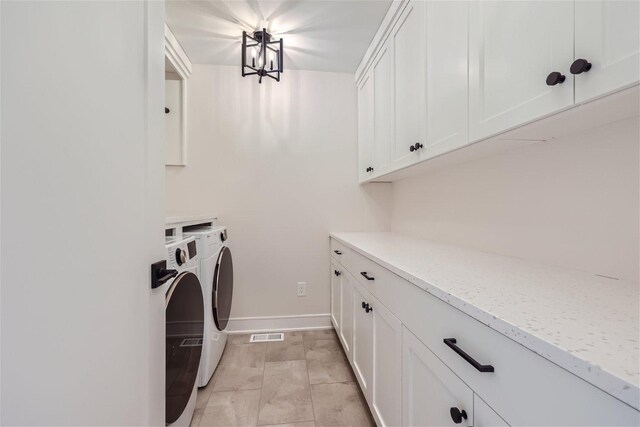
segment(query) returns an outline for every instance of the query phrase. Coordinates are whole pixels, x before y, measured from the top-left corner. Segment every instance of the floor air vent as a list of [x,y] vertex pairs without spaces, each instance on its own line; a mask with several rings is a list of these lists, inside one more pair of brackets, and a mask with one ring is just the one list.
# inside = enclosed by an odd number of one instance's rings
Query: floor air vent
[[180,347],[191,347],[202,346],[203,342],[203,338],[185,338],[180,345]]
[[284,341],[284,334],[282,333],[265,333],[263,334],[252,334],[250,339],[250,343],[265,342],[280,341]]

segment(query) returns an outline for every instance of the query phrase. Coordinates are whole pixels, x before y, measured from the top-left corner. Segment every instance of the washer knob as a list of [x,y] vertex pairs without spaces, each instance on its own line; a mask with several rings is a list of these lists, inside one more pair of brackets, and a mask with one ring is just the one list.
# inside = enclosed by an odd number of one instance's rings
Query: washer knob
[[176,251],[175,255],[177,264],[180,266],[184,264],[187,260],[187,252],[180,248],[179,247]]

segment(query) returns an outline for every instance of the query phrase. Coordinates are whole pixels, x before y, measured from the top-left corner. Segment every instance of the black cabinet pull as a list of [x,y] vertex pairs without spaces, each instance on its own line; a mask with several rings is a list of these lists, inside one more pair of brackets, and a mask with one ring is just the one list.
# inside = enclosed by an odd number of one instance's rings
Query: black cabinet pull
[[342,252],[338,250],[334,250],[334,253],[338,255],[342,255]]
[[376,280],[372,277],[368,276],[367,272],[361,272],[360,274],[368,280],[371,281]]
[[363,310],[366,306],[366,303],[363,301],[362,300],[362,305],[361,303]]
[[414,144],[414,150],[417,150],[423,148],[423,144],[422,144],[418,142]]
[[414,146],[412,145],[410,145],[410,149],[409,147],[410,152],[414,152],[416,150]]
[[491,365],[483,365],[478,362],[465,352],[456,345],[457,341],[455,338],[446,338],[442,341],[449,347],[480,372],[494,372],[494,367]]
[[462,423],[463,419],[465,420],[468,418],[465,409],[461,410],[456,407],[451,407],[450,410],[450,414],[452,419],[455,424],[459,424]]
[[367,302],[365,309],[366,313],[368,313],[374,310],[373,309]]
[[336,276],[340,276],[341,274],[341,272],[337,270],[334,270],[335,277]]
[[572,64],[570,67],[570,72],[575,75],[576,75],[580,74],[584,72],[588,72],[591,69],[592,65],[591,63],[584,59],[576,59]]
[[546,84],[549,86],[554,86],[558,84],[562,84],[565,81],[566,77],[559,72],[554,71],[547,76],[546,80]]

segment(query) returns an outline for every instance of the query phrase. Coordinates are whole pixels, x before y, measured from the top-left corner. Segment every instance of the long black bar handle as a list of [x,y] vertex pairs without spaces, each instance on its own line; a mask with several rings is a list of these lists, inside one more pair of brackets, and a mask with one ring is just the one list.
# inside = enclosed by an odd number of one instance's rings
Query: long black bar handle
[[449,347],[480,372],[494,372],[494,367],[491,365],[482,365],[456,345],[457,341],[455,338],[446,338],[442,341]]
[[342,255],[342,252],[338,250],[334,250],[334,253],[338,255]]
[[375,280],[375,278],[373,277],[368,276],[367,272],[361,272],[360,274],[368,280],[371,281]]

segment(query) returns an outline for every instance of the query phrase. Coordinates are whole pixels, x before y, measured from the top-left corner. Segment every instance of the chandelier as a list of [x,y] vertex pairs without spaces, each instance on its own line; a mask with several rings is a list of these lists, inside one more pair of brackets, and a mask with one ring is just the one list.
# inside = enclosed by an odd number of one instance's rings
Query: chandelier
[[272,36],[263,28],[262,30],[253,32],[252,36],[243,31],[242,52],[242,76],[257,75],[259,78],[258,82],[261,84],[264,77],[269,77],[280,82],[280,75],[283,71],[283,42],[282,38],[278,40],[272,40]]

